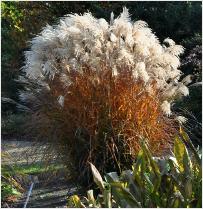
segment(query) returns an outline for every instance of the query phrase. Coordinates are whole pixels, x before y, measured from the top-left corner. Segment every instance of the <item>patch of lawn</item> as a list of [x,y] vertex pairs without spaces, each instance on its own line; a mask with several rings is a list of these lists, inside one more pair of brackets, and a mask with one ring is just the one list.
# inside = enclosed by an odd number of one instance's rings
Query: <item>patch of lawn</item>
[[48,166],[46,166],[41,163],[32,163],[34,164],[26,165],[13,165],[15,166],[2,165],[2,172],[7,172],[12,175],[15,175],[15,173],[26,174],[35,174],[42,173],[47,171],[51,171],[58,170],[63,168],[63,165],[59,164],[52,164]]

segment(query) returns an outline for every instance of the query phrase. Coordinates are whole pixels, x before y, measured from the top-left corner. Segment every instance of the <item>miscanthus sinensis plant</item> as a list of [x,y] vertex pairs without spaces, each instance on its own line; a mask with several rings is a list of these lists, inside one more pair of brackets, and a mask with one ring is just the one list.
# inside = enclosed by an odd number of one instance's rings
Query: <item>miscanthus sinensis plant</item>
[[140,20],[135,22],[131,21],[128,11],[125,7],[119,17],[115,18],[112,12],[109,23],[104,19],[96,19],[90,12],[82,15],[70,14],[61,19],[58,25],[45,27],[40,34],[31,40],[31,49],[25,52],[26,61],[23,69],[26,75],[27,89],[20,94],[22,101],[28,102],[33,109],[33,126],[39,130],[40,138],[48,138],[57,143],[60,151],[66,155],[70,150],[70,154],[78,163],[78,168],[84,173],[87,161],[94,163],[101,171],[108,170],[108,166],[114,166],[120,170],[135,157],[139,149],[139,137],[147,137],[151,151],[157,155],[163,154],[173,142],[172,137],[176,132],[178,125],[175,115],[171,110],[171,105],[176,99],[189,94],[188,88],[180,80],[182,73],[178,68],[180,64],[179,56],[184,50],[182,46],[176,45],[174,41],[168,38],[161,44],[146,22]]

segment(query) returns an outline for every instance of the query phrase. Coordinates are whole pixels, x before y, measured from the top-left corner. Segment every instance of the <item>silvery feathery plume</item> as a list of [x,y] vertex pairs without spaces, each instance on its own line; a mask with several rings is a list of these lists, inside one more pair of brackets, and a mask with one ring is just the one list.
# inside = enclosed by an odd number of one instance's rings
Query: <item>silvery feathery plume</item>
[[187,122],[187,118],[186,118],[183,116],[177,116],[175,119],[181,124],[183,124]]
[[[189,95],[188,89],[185,85],[186,82],[179,82],[182,72],[178,69],[180,65],[179,55],[185,50],[182,46],[176,45],[174,41],[169,38],[165,39],[162,46],[159,41],[146,22],[140,20],[132,23],[128,10],[124,7],[122,12],[116,19],[111,12],[110,25],[104,18],[97,19],[89,12],[82,15],[74,14],[67,15],[61,19],[58,25],[54,26],[47,25],[40,34],[31,40],[31,47],[29,51],[25,52],[25,64],[23,69],[27,77],[37,83],[39,82],[44,83],[53,79],[56,75],[62,78],[61,81],[65,88],[72,82],[66,75],[70,70],[82,73],[82,66],[85,65],[91,66],[91,69],[97,71],[101,70],[100,64],[105,63],[107,67],[112,68],[112,75],[116,77],[120,74],[120,70],[127,66],[132,72],[134,79],[134,83],[140,80],[144,81],[145,85],[149,87],[154,80],[156,81],[156,87],[162,92],[163,100],[162,109],[167,115],[171,115],[170,107],[170,103],[176,94],[183,96]],[[61,106],[63,106],[63,100],[61,96],[58,101]]]
[[64,105],[64,96],[60,95],[58,98],[58,102],[62,108]]
[[170,103],[168,101],[164,101],[161,106],[162,109],[165,114],[169,116],[171,115],[171,110]]

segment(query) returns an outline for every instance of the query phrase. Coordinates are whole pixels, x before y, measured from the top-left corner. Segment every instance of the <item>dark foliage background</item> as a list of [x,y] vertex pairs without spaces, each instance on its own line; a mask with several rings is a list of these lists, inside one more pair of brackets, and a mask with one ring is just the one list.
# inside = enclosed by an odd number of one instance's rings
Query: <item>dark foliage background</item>
[[[172,2],[120,2],[73,2],[47,2],[43,1],[35,2],[28,1],[26,2],[1,2],[2,16],[2,26],[1,30],[2,38],[1,58],[2,62],[1,66],[2,86],[2,97],[7,97],[18,101],[18,91],[23,87],[15,81],[15,80],[21,72],[20,69],[23,64],[23,53],[29,46],[28,41],[40,32],[42,28],[48,24],[54,24],[63,16],[70,13],[83,13],[89,10],[95,16],[98,18],[104,18],[109,21],[111,11],[113,11],[116,17],[122,10],[122,6],[126,6],[129,10],[132,20],[138,20],[140,19],[146,21],[160,39],[160,41],[167,37],[172,38],[176,42],[183,45],[186,49],[185,53],[182,58],[183,62],[182,69],[186,75],[189,74],[194,74],[193,82],[200,82],[202,75],[201,63],[202,51],[202,37],[201,33],[202,29],[202,6],[201,2],[188,2],[184,1]],[[190,95],[186,100],[186,102],[182,101],[179,106],[189,109],[201,122],[201,103],[202,99],[201,94],[201,87],[198,87],[198,91],[192,87]],[[2,113],[5,114],[9,112],[17,112],[15,104],[2,103]]]

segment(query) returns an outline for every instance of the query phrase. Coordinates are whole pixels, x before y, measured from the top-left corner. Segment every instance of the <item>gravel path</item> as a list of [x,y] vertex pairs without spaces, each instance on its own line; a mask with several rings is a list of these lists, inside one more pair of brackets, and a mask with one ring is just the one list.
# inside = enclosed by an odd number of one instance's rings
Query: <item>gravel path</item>
[[[33,190],[28,202],[27,207],[28,208],[51,208],[58,207],[62,208],[66,207],[67,201],[67,196],[71,195],[78,191],[79,189],[70,182],[68,182],[64,179],[62,178],[55,181],[50,181],[48,185],[43,185],[43,182],[41,182],[34,184]],[[13,206],[13,207],[22,208],[25,202],[27,195],[28,194],[24,194],[22,198],[17,201]]]
[[[27,207],[30,208],[35,208],[66,207],[67,201],[67,197],[71,195],[80,191],[80,189],[69,180],[65,177],[64,172],[66,172],[62,170],[58,172],[51,171],[32,175],[32,180],[35,175],[35,182]],[[29,165],[33,163],[42,163],[45,156],[45,150],[48,146],[44,144],[35,143],[30,141],[20,140],[5,140],[5,139],[1,141],[2,150],[5,156],[2,156],[2,165]],[[25,189],[26,192],[23,195],[12,207],[17,207],[22,208],[25,201],[27,195],[27,191],[28,191],[31,184],[30,175],[27,181],[27,185]],[[49,157],[51,156],[54,163],[55,157],[54,153],[50,153]]]
[[6,154],[6,157],[2,157],[2,161],[1,162],[4,166],[4,164],[15,165],[27,164],[28,165],[34,162],[39,162],[42,160],[43,156],[43,149],[46,149],[46,145],[41,145],[38,143],[31,141],[20,140],[20,141],[14,139],[4,140],[4,138],[1,142],[1,147],[2,151]]

